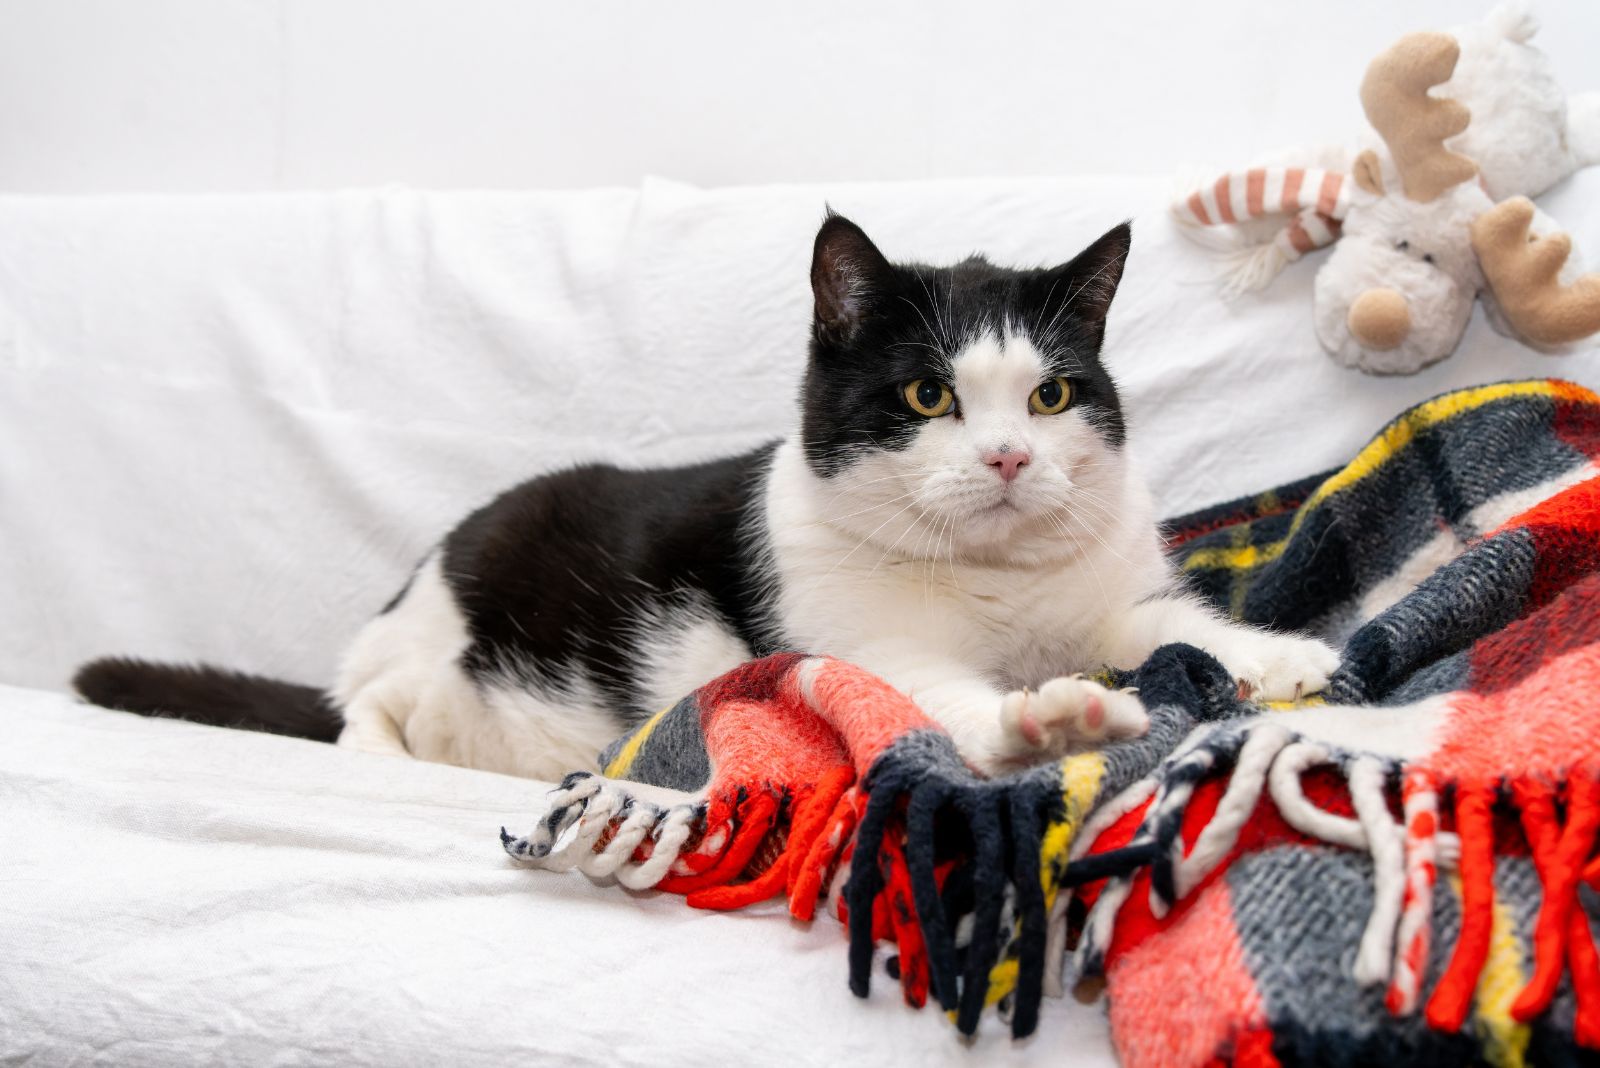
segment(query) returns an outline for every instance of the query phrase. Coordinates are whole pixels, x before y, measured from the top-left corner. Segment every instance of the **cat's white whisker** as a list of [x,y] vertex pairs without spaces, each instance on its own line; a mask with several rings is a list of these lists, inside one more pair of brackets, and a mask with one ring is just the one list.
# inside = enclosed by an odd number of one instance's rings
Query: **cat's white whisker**
[[845,564],[861,547],[865,545],[885,527],[905,512],[916,506],[916,502],[912,501],[882,523],[869,534],[862,538],[823,575],[812,583],[813,587],[827,580]]
[[812,525],[834,525],[846,519],[853,518],[891,505],[909,497],[915,496],[916,491],[912,490],[890,499],[841,516],[829,517],[813,521]]

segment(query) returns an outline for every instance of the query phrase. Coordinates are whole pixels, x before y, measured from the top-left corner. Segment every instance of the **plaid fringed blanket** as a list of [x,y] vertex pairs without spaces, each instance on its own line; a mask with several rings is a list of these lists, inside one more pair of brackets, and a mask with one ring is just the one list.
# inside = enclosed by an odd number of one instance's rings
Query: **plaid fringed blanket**
[[865,996],[877,943],[894,943],[890,968],[913,1006],[933,997],[966,1033],[997,1003],[1019,1037],[1035,1030],[1041,997],[1070,983],[1105,984],[1117,1050],[1126,1066],[1575,1063],[1600,1046],[1600,900],[1600,695],[1600,396],[1566,382],[1539,380],[1458,390],[1403,413],[1342,469],[1172,522],[1171,551],[1196,588],[1251,623],[1316,631],[1342,642],[1345,661],[1322,698],[1279,710],[1245,702],[1218,663],[1190,646],[1166,646],[1117,684],[1136,685],[1152,714],[1149,735],[988,782],[969,772],[939,728],[883,682],[843,662],[791,654],[756,662],[711,683],[618,741],[602,757],[605,775],[569,775],[531,835],[503,840],[514,858],[686,894],[690,905],[728,909],[783,894],[795,916],[809,919],[824,901],[848,925],[850,986]]

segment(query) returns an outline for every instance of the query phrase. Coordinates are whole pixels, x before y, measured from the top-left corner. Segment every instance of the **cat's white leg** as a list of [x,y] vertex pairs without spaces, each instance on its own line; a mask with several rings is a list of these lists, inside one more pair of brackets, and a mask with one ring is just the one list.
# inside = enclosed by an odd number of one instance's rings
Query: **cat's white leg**
[[907,648],[881,646],[860,650],[852,659],[861,666],[879,675],[903,692],[949,733],[963,759],[989,775],[1016,768],[1018,764],[1062,754],[1075,747],[1141,734],[1149,727],[1143,706],[1133,694],[1110,690],[1082,677],[1053,679],[1034,693],[1019,691],[1008,694],[971,670],[943,658]]
[[367,687],[343,708],[344,726],[336,742],[340,746],[358,751],[385,755],[410,757],[399,723],[390,713],[379,691],[384,689],[381,683]]
[[1323,690],[1341,660],[1336,650],[1320,640],[1299,635],[1274,632],[1222,619],[1210,608],[1184,595],[1158,597],[1132,606],[1116,620],[1105,638],[1104,659],[1109,665],[1125,668],[1137,667],[1155,648],[1174,641],[1192,644],[1214,655],[1250,695],[1267,700],[1291,700]]
[[1003,761],[1007,747],[1002,734],[1000,716],[1003,693],[974,673],[958,665],[938,662],[932,657],[898,659],[869,655],[855,658],[857,663],[880,676],[907,695],[948,733],[963,759],[984,772],[994,771]]
[[450,760],[416,746],[422,724],[413,720],[423,699],[442,672],[460,676],[457,660],[469,641],[465,622],[444,578],[437,552],[425,559],[398,601],[363,627],[344,655],[333,693],[346,721],[337,744],[361,751],[438,760]]

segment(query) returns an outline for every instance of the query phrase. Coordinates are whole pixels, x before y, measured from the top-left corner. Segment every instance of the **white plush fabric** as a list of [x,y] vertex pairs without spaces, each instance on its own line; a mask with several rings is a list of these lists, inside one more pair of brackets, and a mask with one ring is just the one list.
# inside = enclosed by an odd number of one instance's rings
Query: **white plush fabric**
[[[104,652],[195,658],[325,684],[344,641],[393,593],[421,552],[469,508],[508,483],[582,457],[652,463],[712,456],[776,435],[790,419],[810,308],[805,265],[825,200],[863,224],[890,256],[947,260],[981,248],[1003,263],[1062,261],[1120,218],[1135,216],[1135,251],[1111,318],[1109,361],[1125,387],[1134,441],[1167,512],[1185,509],[1337,464],[1402,407],[1447,388],[1498,378],[1557,373],[1600,388],[1600,355],[1543,358],[1473,322],[1458,354],[1415,378],[1377,379],[1338,368],[1320,352],[1310,324],[1311,255],[1261,293],[1228,305],[1216,299],[1209,255],[1170,230],[1165,181],[1104,179],[700,190],[658,181],[636,190],[538,194],[372,192],[252,198],[0,199],[0,679],[21,688],[0,690],[0,946],[0,1058],[119,1063],[723,1063],[738,1055],[794,1063],[970,1060],[937,1013],[904,1010],[887,980],[864,1005],[846,991],[842,936],[831,920],[801,930],[778,915],[701,915],[666,899],[510,868],[498,849],[498,826],[525,824],[540,787],[489,775],[362,756],[322,746],[100,712],[56,698],[76,662]],[[979,1043],[1003,1060],[1110,1063],[1100,1010],[1052,1003],[1034,1040],[1014,1049],[991,1021]],[[1600,248],[1600,174],[1585,172],[1542,201],[1581,242]]]
[[[1534,37],[1538,24],[1525,0],[1508,0],[1479,21],[1450,30],[1459,53],[1445,67],[1453,72],[1433,92],[1465,108],[1471,118],[1464,131],[1443,143],[1476,166],[1476,179],[1433,191],[1425,201],[1398,171],[1399,147],[1387,143],[1370,161],[1382,171],[1381,190],[1352,189],[1341,236],[1315,281],[1315,329],[1326,350],[1341,364],[1381,374],[1410,373],[1451,355],[1480,298],[1496,327],[1539,347],[1534,326],[1513,324],[1490,289],[1492,272],[1480,260],[1472,232],[1475,221],[1512,196],[1537,197],[1575,172],[1600,162],[1600,93],[1569,95]],[[1404,325],[1387,348],[1379,348],[1351,323],[1361,301],[1380,291],[1406,311]],[[1560,284],[1569,284],[1585,270],[1581,245],[1575,245],[1560,272]],[[1560,231],[1562,225],[1545,215],[1534,220],[1529,233],[1543,237]],[[1393,70],[1378,80],[1387,93],[1404,93]],[[1374,135],[1388,139],[1398,131],[1378,129]],[[1366,78],[1384,66],[1380,58]]]

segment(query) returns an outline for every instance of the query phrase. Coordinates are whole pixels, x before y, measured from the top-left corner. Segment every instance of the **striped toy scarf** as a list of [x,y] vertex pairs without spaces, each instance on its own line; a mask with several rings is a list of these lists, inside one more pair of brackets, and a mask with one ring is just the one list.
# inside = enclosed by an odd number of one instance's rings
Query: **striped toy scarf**
[[1561,1063],[1600,1046],[1600,956],[1597,952],[1600,806],[1600,397],[1570,383],[1539,379],[1455,391],[1406,411],[1344,467],[1169,523],[1170,550],[1194,588],[1245,622],[1325,632],[1344,641],[1344,662],[1325,693],[1289,709],[1246,703],[1217,661],[1190,646],[1164,646],[1137,670],[1108,680],[1138,687],[1152,718],[1148,735],[988,781],[973,775],[939,727],[881,680],[840,661],[789,653],[754,662],[700,689],[616,742],[602,757],[603,775],[576,771],[555,790],[531,834],[501,837],[514,859],[685,894],[691,906],[729,909],[780,895],[801,919],[825,907],[848,927],[850,986],[867,995],[876,946],[893,943],[889,967],[909,1005],[935,1000],[966,1034],[996,1005],[1018,1037],[1036,1029],[1041,998],[1075,984],[1104,985],[1117,1052],[1125,1065]]
[[1209,227],[1234,227],[1257,220],[1284,217],[1283,225],[1266,239],[1256,243],[1222,230],[1220,240],[1232,246],[1232,254],[1223,266],[1225,296],[1262,288],[1288,264],[1315,250],[1328,246],[1340,236],[1350,200],[1350,183],[1344,173],[1316,168],[1288,167],[1261,167],[1227,174],[1175,200],[1170,209],[1174,220],[1198,237]]

